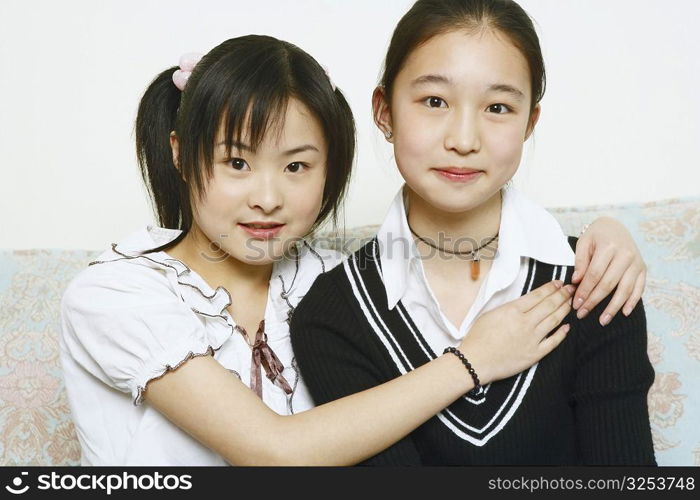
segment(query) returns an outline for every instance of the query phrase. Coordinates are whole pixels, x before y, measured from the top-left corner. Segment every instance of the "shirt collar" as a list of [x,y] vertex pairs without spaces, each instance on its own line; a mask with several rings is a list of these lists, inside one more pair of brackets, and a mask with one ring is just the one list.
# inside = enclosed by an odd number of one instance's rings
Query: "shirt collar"
[[519,272],[521,258],[531,258],[539,262],[560,266],[572,266],[575,262],[575,256],[559,223],[547,210],[528,199],[525,195],[511,186],[502,189],[503,197],[498,251],[486,284],[486,292],[487,296],[507,287],[516,280]]
[[562,266],[572,266],[575,261],[575,256],[560,225],[553,215],[545,209],[530,200],[514,187],[503,188],[503,204],[500,231],[501,244],[505,238],[505,250],[516,249],[517,254],[522,257],[529,257],[543,263]]
[[[310,251],[308,245],[303,242],[298,246],[298,252],[295,257],[278,259],[273,262],[273,268],[270,279],[270,297],[281,320],[285,320],[289,304],[298,302],[298,296],[299,290],[305,290],[304,281],[305,273],[311,273],[315,272],[314,276],[320,273],[321,265],[317,260],[305,258]],[[119,243],[113,244],[112,249],[104,253],[98,260],[103,261],[121,260],[125,257],[137,257],[144,251],[154,249],[173,241],[181,234],[181,230],[164,228],[154,225],[147,226],[123,239]],[[219,295],[218,290],[213,290],[210,285],[197,274],[191,272],[188,266],[180,260],[171,258],[165,251],[146,253],[147,260],[136,260],[141,263],[151,263],[175,270],[179,279],[192,279],[196,281],[196,286],[204,291],[203,295]],[[314,264],[319,270],[309,268]]]
[[404,188],[402,187],[392,201],[386,217],[377,234],[383,278],[386,291],[389,308],[393,309],[405,293],[412,261],[416,260],[420,261],[420,257],[407,222],[406,207],[404,196]]
[[[534,203],[513,187],[502,188],[503,198],[498,251],[487,280],[486,287],[487,296],[512,284],[518,276],[521,258],[532,258],[540,262],[563,266],[574,266],[575,256],[558,222],[548,211]],[[420,257],[408,225],[403,186],[394,198],[387,215],[377,234],[383,278],[389,307],[393,308],[405,294],[413,260],[421,266]]]

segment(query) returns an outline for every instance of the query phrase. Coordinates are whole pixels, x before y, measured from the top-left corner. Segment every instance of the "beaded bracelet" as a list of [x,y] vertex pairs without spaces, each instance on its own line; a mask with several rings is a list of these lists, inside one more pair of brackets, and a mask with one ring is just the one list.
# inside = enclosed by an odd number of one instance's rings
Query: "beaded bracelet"
[[447,347],[442,354],[451,353],[458,357],[464,366],[465,366],[472,378],[474,383],[474,388],[467,393],[467,395],[472,396],[476,396],[481,392],[482,388],[480,381],[477,374],[472,366],[466,358],[457,348],[453,347]]

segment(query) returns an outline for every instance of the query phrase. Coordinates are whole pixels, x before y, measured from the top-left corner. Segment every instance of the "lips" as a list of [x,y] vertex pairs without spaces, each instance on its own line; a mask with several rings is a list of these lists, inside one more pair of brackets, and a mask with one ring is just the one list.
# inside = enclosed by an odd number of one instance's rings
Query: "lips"
[[443,178],[455,182],[468,183],[477,179],[484,171],[469,168],[453,167],[447,167],[443,168],[437,168],[432,170]]
[[280,226],[284,224],[271,222],[272,223],[259,223],[255,222],[257,223],[242,223],[240,224],[250,228],[257,229],[268,229]]
[[275,236],[284,228],[285,224],[276,222],[252,221],[254,222],[242,223],[237,224],[241,229],[254,238],[259,239],[269,239]]

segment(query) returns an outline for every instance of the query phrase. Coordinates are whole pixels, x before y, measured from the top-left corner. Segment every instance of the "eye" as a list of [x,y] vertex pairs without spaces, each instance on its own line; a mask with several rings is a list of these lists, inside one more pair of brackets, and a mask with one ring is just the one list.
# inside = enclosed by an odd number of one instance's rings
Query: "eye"
[[504,114],[508,113],[512,111],[511,108],[504,104],[500,103],[498,104],[494,104],[489,106],[487,109],[489,112],[499,114]]
[[293,162],[288,165],[287,166],[285,170],[287,170],[292,173],[297,173],[297,172],[305,170],[309,166],[304,163],[300,162]]
[[227,163],[230,164],[233,169],[239,171],[250,170],[250,168],[245,160],[244,160],[240,158],[233,158],[229,160],[228,159]]
[[434,96],[430,96],[423,101],[426,105],[432,108],[447,108],[447,103],[441,98]]

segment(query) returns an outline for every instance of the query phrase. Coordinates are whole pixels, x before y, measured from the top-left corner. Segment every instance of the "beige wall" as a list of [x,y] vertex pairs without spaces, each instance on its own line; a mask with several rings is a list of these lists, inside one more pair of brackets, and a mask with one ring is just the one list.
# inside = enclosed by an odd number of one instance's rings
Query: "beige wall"
[[[139,96],[156,73],[177,61],[182,52],[205,51],[229,37],[250,33],[267,33],[297,43],[329,68],[336,83],[347,95],[355,112],[359,131],[359,161],[345,219],[348,226],[380,222],[400,180],[391,161],[391,153],[373,127],[370,112],[370,96],[392,28],[411,0],[303,0],[97,1],[3,0],[0,4],[0,173],[0,247],[103,248],[152,219],[134,160],[131,130]],[[700,194],[700,125],[699,72],[700,34],[694,25],[700,17],[700,3],[695,0],[674,0],[667,3],[649,0],[524,0],[520,3],[535,17],[540,31],[550,79],[534,144],[530,143],[515,183],[545,207],[652,200]]]

